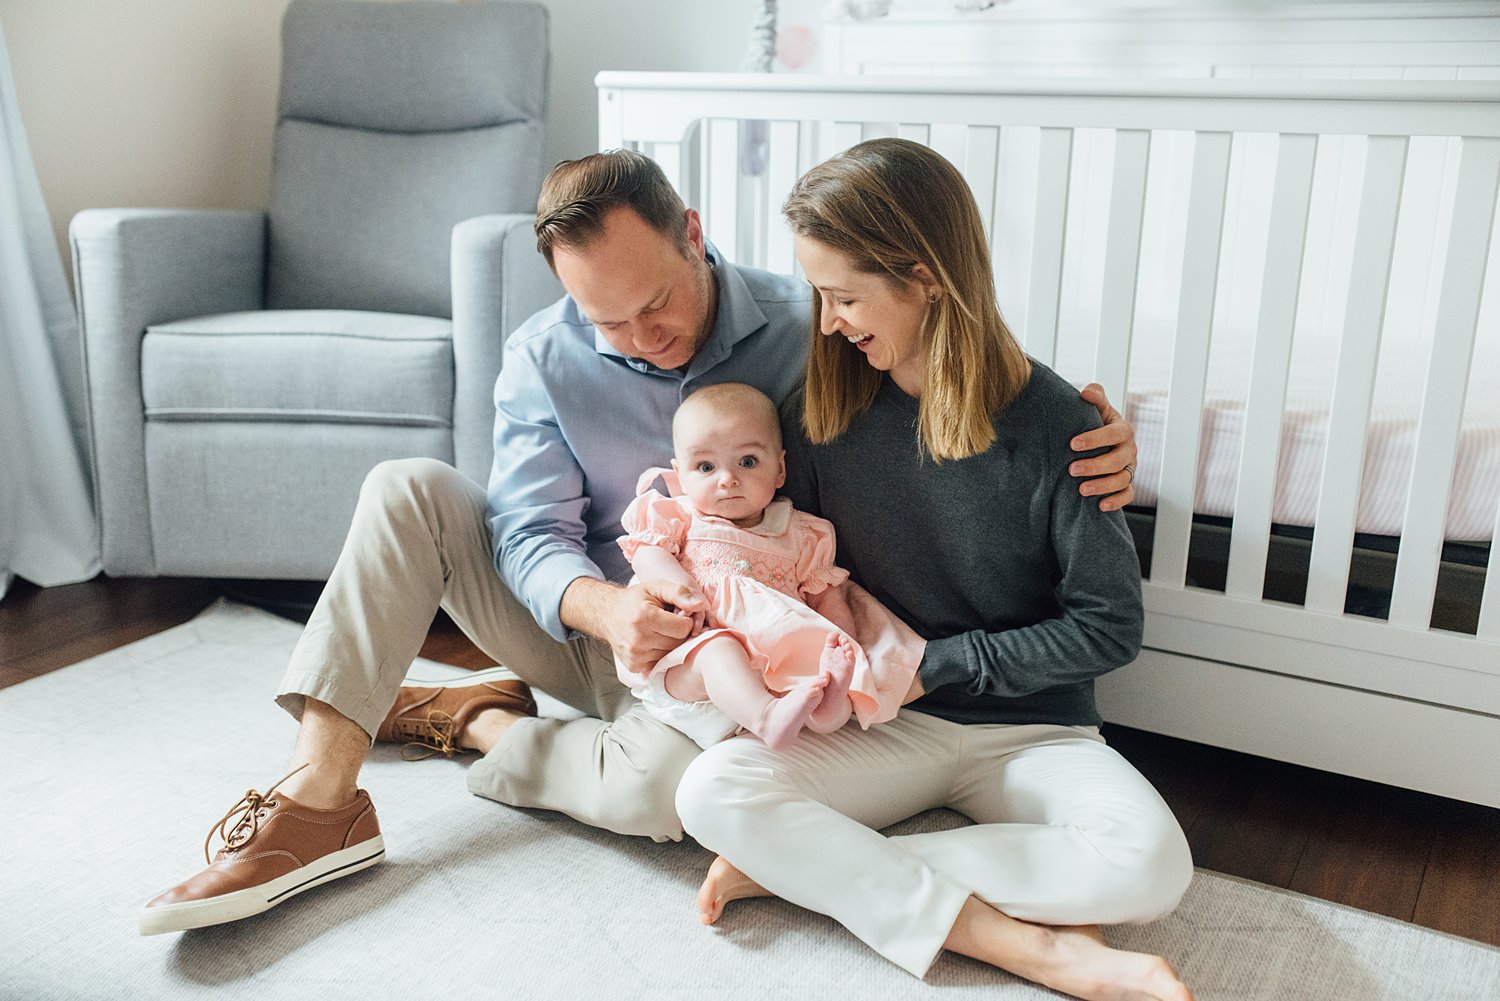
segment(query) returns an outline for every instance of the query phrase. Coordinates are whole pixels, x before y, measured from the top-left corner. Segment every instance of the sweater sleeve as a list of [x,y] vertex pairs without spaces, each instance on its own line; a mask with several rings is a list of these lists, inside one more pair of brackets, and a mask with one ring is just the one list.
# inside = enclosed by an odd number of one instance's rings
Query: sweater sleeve
[[1076,481],[1066,473],[1066,457],[1059,456],[1059,476],[1052,486],[1050,538],[1061,575],[1053,591],[1060,614],[1028,626],[993,632],[974,630],[928,642],[919,674],[928,691],[944,685],[963,684],[971,694],[1018,697],[1052,688],[1085,682],[1135,660],[1142,640],[1143,610],[1139,565],[1124,515],[1098,511],[1097,499],[1079,496]]

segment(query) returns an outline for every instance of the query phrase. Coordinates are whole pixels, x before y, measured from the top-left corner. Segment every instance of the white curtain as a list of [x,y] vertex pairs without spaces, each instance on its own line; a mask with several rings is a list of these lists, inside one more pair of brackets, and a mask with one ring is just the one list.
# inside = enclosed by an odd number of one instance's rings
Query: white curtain
[[23,129],[4,32],[0,25],[0,598],[17,576],[44,586],[88,580],[100,571],[99,539],[93,504],[81,348],[64,272]]

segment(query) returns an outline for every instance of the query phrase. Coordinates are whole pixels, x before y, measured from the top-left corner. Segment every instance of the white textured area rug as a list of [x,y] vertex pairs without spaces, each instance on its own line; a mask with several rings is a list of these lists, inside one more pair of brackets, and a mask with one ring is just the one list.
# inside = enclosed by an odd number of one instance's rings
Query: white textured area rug
[[[192,622],[63,670],[0,691],[5,734],[0,786],[0,999],[303,999],[519,998],[670,999],[852,998],[1045,999],[1060,996],[961,957],[943,956],[924,982],[883,961],[832,921],[776,900],[738,902],[715,930],[698,925],[692,900],[710,855],[690,842],[660,845],[600,832],[555,815],[512,809],[468,795],[458,761],[402,762],[393,748],[378,747],[361,778],[377,804],[388,848],[387,862],[243,922],[177,935],[138,938],[135,913],[144,900],[202,867],[202,835],[247,787],[263,789],[281,775],[296,728],[270,698],[300,627],[263,612],[220,602]],[[1167,955],[1202,1001],[1477,1001],[1500,998],[1500,950],[1289,893],[1200,871],[1178,912],[1153,926],[1107,929],[1113,945]],[[911,831],[961,823],[953,814],[933,813],[902,825]]]

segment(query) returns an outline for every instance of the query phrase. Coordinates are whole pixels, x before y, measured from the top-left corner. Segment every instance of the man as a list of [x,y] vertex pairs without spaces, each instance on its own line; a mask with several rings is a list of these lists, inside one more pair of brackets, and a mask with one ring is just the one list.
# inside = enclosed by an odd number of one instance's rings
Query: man
[[[544,181],[536,226],[539,247],[569,294],[511,335],[496,390],[495,461],[487,493],[443,463],[418,459],[381,463],[366,479],[342,554],[291,658],[277,702],[301,720],[289,774],[264,794],[251,791],[217,826],[226,843],[207,869],[150,901],[139,917],[143,935],[211,925],[259,913],[304,890],[377,863],[385,852],[373,806],[355,780],[373,739],[422,742],[448,755],[461,748],[481,752],[467,774],[470,791],[511,805],[558,810],[593,826],[665,840],[683,836],[672,800],[679,777],[699,749],[690,739],[642,710],[617,679],[613,658],[642,671],[689,634],[693,599],[685,589],[654,580],[625,585],[631,571],[615,541],[638,475],[671,455],[670,420],[681,398],[699,386],[728,381],[753,384],[780,403],[800,380],[810,332],[809,289],[801,280],[732,265],[706,243],[697,212],[685,208],[656,164],[640,154],[616,150],[562,163]],[[450,684],[401,684],[440,605],[487,656],[517,672],[496,668]],[[1129,503],[1134,434],[1098,392],[1090,395],[1109,424],[1073,443],[1079,450],[1117,445],[1111,452],[1072,464],[1073,475],[1098,477],[1079,487],[1110,510]],[[528,681],[588,715],[569,722],[536,718]]]

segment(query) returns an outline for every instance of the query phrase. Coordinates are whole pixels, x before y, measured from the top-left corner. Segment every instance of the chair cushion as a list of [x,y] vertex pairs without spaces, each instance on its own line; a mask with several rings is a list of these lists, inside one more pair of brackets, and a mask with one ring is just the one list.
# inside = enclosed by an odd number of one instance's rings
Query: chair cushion
[[146,471],[150,484],[149,508],[155,573],[165,575],[262,578],[327,579],[340,551],[365,476],[380,460],[423,455],[451,462],[451,430],[439,428],[377,426],[353,424],[150,421],[145,425]]
[[539,4],[511,2],[441,3],[351,2],[347,0],[296,0],[287,9],[282,28],[283,64],[278,116],[325,122],[374,131],[411,133],[468,130],[516,120],[539,122],[545,119],[548,69],[547,10]]
[[287,118],[277,126],[268,234],[267,305],[274,309],[330,308],[386,311],[451,317],[450,253],[453,227],[466,219],[489,214],[534,213],[540,178],[541,125],[517,123],[457,132],[414,134],[369,132],[322,123]]
[[268,230],[267,306],[274,309],[339,308],[451,317],[449,265],[452,228],[466,219],[487,214],[533,213],[543,173],[548,64],[547,11],[536,3],[381,3],[350,0],[293,0],[283,23],[283,62]]
[[454,380],[450,321],[409,315],[329,310],[243,312],[206,316],[148,327],[142,345],[142,390],[147,421],[255,421],[353,423],[451,428]]

